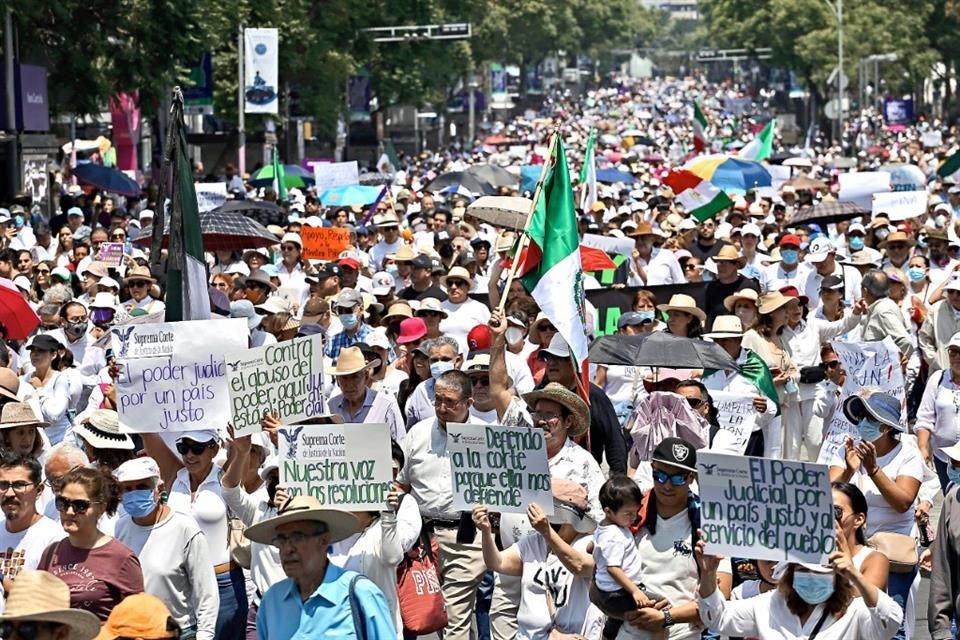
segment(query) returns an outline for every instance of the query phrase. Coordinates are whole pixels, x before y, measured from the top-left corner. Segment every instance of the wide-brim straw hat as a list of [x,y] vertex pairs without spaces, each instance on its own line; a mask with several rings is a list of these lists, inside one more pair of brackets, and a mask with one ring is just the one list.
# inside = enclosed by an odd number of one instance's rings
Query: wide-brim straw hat
[[784,306],[793,300],[797,300],[797,298],[785,295],[777,291],[762,295],[759,299],[758,313],[762,315],[767,315]]
[[712,331],[704,335],[704,337],[712,339],[739,338],[743,338],[743,330],[742,323],[739,317],[734,315],[722,315],[715,318],[713,324]]
[[340,350],[335,367],[330,373],[331,376],[344,376],[353,374],[371,368],[375,368],[381,364],[381,360],[378,358],[367,363],[363,355],[362,350],[358,347],[347,347]]
[[732,312],[735,304],[737,300],[748,300],[757,305],[760,297],[756,290],[748,288],[736,292],[724,298],[724,306],[727,310]]
[[338,509],[324,508],[318,500],[310,496],[297,496],[290,499],[283,507],[276,516],[248,527],[243,533],[251,541],[269,545],[276,537],[278,527],[289,523],[306,521],[321,522],[326,525],[329,544],[346,539],[361,530],[360,522],[352,513]]
[[124,279],[124,283],[125,285],[134,280],[143,280],[152,283],[156,283],[156,279],[153,277],[149,267],[141,266],[135,266],[128,270]]
[[736,248],[735,246],[727,244],[723,246],[719,252],[713,258],[714,262],[718,262],[725,261],[734,262],[741,265],[745,262],[744,258]]
[[697,307],[696,302],[691,296],[684,294],[674,294],[670,299],[669,303],[658,305],[657,309],[663,312],[677,311],[686,313],[698,318],[701,322],[705,322],[706,318],[705,312]]
[[19,573],[13,586],[7,595],[4,612],[0,617],[0,622],[46,622],[65,625],[70,629],[68,640],[91,640],[96,637],[100,629],[100,620],[90,612],[70,607],[70,591],[66,583],[47,571],[24,570]]
[[120,432],[117,412],[109,409],[97,409],[86,422],[81,422],[73,430],[90,445],[99,449],[109,449],[132,450],[136,447],[129,435]]
[[588,407],[583,399],[560,384],[555,382],[547,384],[544,388],[523,394],[522,398],[532,410],[538,400],[545,399],[560,404],[569,410],[575,418],[574,425],[567,434],[571,437],[577,437],[586,433],[590,425],[590,416]]
[[0,430],[14,428],[22,426],[29,426],[46,427],[48,423],[43,421],[40,417],[35,414],[29,403],[23,402],[6,402],[0,411]]

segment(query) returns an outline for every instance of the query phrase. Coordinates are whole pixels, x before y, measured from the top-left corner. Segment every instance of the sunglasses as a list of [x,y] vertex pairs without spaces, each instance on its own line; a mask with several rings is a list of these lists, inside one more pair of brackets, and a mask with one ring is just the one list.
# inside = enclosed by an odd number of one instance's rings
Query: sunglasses
[[286,245],[281,247],[282,251],[294,251],[298,249],[298,247],[294,245]]
[[839,359],[834,361],[826,362],[822,363],[822,366],[827,369],[832,369],[840,365]]
[[[473,386],[480,386],[489,387],[489,377],[470,377],[471,382]],[[2,493],[2,490],[0,490],[0,493]]]
[[55,508],[62,513],[67,513],[71,507],[76,515],[84,515],[90,508],[92,504],[99,504],[99,501],[93,501],[78,499],[73,500],[60,496],[55,496]]
[[439,312],[435,311],[418,311],[416,315],[423,317],[441,317],[443,314]]
[[42,274],[49,274],[51,271],[48,269],[37,269],[36,268],[35,273],[39,275]]
[[148,286],[150,284],[146,281],[131,281],[129,284],[130,287],[135,288],[139,288]]
[[112,240],[121,240],[121,241],[125,240],[126,236],[122,234],[111,235],[110,238]]
[[35,640],[44,630],[52,633],[58,628],[62,626],[58,623],[52,622],[26,621],[17,623],[6,621],[0,623],[0,638],[6,640],[15,637],[14,634],[19,638],[23,640]]
[[214,446],[213,442],[205,443],[201,443],[182,441],[176,443],[176,450],[182,455],[187,455],[189,452],[196,456],[202,455],[207,449]]
[[467,288],[467,282],[460,280],[447,280],[446,284],[447,284],[448,288],[452,287],[461,288]]
[[658,484],[663,485],[669,481],[673,486],[680,487],[688,483],[686,474],[675,474],[671,475],[659,470],[653,469],[653,478]]
[[697,409],[701,407],[704,401],[703,399],[699,398],[685,398],[689,406],[694,409]]

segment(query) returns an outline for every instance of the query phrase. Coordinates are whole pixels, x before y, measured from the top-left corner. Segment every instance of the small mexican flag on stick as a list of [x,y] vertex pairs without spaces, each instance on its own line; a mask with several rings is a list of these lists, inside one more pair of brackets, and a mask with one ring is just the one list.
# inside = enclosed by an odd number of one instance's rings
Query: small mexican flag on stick
[[714,216],[719,212],[728,207],[733,206],[733,201],[721,190],[710,182],[687,170],[672,170],[663,181],[675,192],[677,199],[691,215],[699,221],[703,221]]
[[693,102],[693,142],[694,148],[697,153],[703,152],[709,144],[709,140],[707,134],[708,123],[697,102]]

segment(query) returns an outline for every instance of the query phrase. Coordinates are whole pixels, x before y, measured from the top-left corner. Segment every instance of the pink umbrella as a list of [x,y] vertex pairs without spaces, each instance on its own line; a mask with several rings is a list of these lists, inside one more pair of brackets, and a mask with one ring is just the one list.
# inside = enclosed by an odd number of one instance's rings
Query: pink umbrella
[[6,330],[6,339],[20,341],[25,340],[40,325],[40,319],[24,298],[21,292],[11,280],[4,278],[0,278],[0,323]]

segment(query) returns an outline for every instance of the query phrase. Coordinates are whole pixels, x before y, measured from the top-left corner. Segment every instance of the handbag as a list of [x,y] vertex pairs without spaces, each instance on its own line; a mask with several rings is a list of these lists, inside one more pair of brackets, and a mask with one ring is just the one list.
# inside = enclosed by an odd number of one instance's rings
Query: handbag
[[397,570],[397,586],[398,604],[404,631],[419,636],[431,634],[444,629],[448,623],[448,616],[441,588],[440,574],[437,561],[437,550],[429,536],[423,532],[414,547],[406,553]]
[[241,519],[234,517],[230,517],[227,522],[228,526],[228,547],[231,557],[235,563],[245,569],[250,569],[252,555],[251,548],[251,540],[244,535],[246,526]]
[[911,536],[903,534],[890,532],[879,532],[868,538],[868,544],[882,552],[888,557],[890,573],[912,573],[917,565],[919,560],[916,540]]

